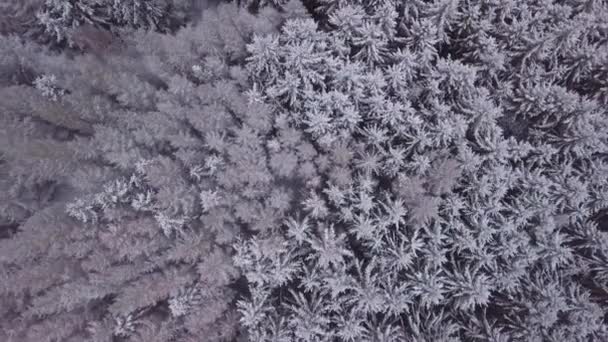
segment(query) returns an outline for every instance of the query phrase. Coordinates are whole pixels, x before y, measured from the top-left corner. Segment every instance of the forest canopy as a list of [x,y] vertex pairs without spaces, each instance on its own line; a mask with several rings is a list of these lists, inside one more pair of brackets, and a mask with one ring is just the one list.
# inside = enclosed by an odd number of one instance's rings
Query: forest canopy
[[592,0],[351,0],[204,1],[200,0],[11,0],[0,3],[0,341],[16,342],[231,341],[280,342],[491,342],[608,341],[608,4]]

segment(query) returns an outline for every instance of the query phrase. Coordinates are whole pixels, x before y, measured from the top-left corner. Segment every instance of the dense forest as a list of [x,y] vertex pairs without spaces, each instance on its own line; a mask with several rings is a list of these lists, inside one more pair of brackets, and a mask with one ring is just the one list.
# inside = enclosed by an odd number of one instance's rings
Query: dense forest
[[608,341],[608,2],[595,0],[5,0],[0,3],[0,341],[17,342],[580,342]]

